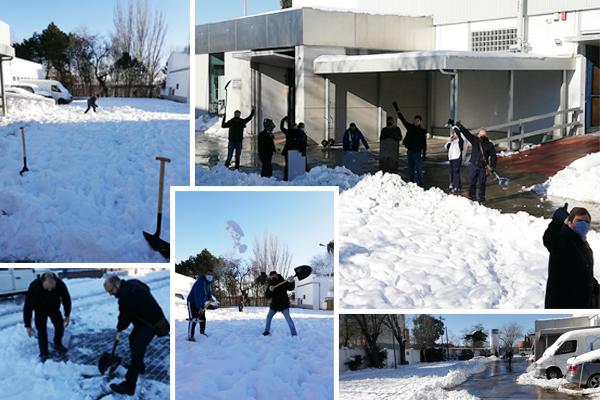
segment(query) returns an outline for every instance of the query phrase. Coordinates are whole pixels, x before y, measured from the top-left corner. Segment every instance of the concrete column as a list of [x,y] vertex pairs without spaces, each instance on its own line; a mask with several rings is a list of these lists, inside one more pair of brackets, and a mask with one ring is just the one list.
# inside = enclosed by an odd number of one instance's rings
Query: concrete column
[[329,100],[330,88],[329,81],[329,77],[325,76],[324,79],[324,120],[325,118],[324,127],[324,140],[329,140],[329,121],[330,115]]
[[0,57],[0,89],[1,95],[0,93],[2,105],[1,103],[2,116],[6,116],[7,112],[6,101],[6,97],[4,87],[4,82],[3,65],[3,61]]
[[378,118],[377,125],[378,129],[377,131],[377,135],[379,135],[381,131],[382,127],[382,111],[381,102],[382,104],[381,97],[381,73],[377,73],[376,75],[377,95],[377,113],[378,111],[377,118]]
[[[569,108],[568,97],[568,87],[567,70],[562,70],[562,78],[560,100],[560,105],[559,109],[562,111],[565,111]],[[555,130],[553,138],[556,139],[566,136],[567,128],[562,128],[559,130]],[[568,120],[568,113],[564,112],[559,115],[559,124],[566,124]]]
[[458,72],[455,72],[452,76],[450,84],[450,114],[455,122],[458,120],[458,93],[459,91]]
[[[507,117],[507,121],[514,121],[514,74],[515,76],[514,70],[510,70],[508,78],[508,98]],[[512,134],[512,126],[509,126],[507,130],[508,145],[508,149],[510,152],[513,148],[511,140]]]

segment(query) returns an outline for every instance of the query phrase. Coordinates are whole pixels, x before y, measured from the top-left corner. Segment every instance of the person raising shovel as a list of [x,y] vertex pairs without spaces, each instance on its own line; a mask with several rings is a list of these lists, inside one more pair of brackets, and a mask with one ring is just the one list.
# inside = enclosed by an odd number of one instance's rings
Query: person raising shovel
[[266,298],[271,299],[270,308],[267,315],[265,331],[263,333],[264,337],[270,335],[271,322],[274,316],[277,312],[281,312],[284,316],[288,324],[292,336],[297,336],[297,332],[293,321],[290,315],[290,303],[287,292],[295,289],[294,277],[293,276],[287,279],[287,281],[279,274],[275,271],[271,271],[269,275],[269,286],[265,293]]

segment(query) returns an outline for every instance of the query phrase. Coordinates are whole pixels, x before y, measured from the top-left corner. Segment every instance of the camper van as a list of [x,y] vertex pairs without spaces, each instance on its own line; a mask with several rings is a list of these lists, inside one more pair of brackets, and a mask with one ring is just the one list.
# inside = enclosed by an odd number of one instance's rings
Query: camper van
[[73,98],[69,91],[58,81],[54,80],[46,80],[40,79],[38,80],[20,80],[19,83],[28,83],[36,85],[43,90],[50,92],[52,96],[55,100],[57,104],[67,104],[71,102]]
[[594,350],[600,349],[600,327],[596,328],[584,329],[570,331],[563,334],[557,339],[555,343],[548,347],[541,357],[534,364],[535,372],[535,376],[540,378],[545,377],[549,379],[560,378],[567,375],[567,362],[570,358],[575,357]]
[[0,296],[8,296],[27,292],[29,286],[32,281],[38,277],[35,269],[0,269]]

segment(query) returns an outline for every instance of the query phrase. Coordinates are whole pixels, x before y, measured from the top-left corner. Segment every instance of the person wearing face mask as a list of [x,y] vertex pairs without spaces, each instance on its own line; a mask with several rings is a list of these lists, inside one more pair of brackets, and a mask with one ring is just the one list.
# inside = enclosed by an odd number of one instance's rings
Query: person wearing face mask
[[414,182],[419,186],[423,187],[422,166],[422,161],[426,161],[426,153],[427,147],[426,140],[427,130],[421,126],[422,118],[420,115],[415,115],[413,119],[413,123],[408,122],[408,121],[400,111],[397,102],[393,101],[393,106],[399,118],[407,131],[403,143],[407,150],[407,157],[409,172],[409,181]]
[[386,126],[381,130],[380,137],[380,151],[379,168],[382,172],[391,173],[397,173],[399,164],[399,145],[402,139],[402,134],[400,128],[394,124],[394,118],[390,116],[386,118]]
[[109,386],[114,392],[131,396],[135,394],[138,375],[145,373],[144,359],[146,350],[149,344],[155,336],[166,336],[169,332],[169,325],[160,306],[152,295],[148,286],[138,279],[123,280],[114,274],[108,276],[104,283],[104,289],[110,295],[118,298],[119,311],[117,331],[122,332],[132,324],[133,328],[129,336],[131,359],[124,381],[118,384],[113,383]]
[[271,299],[270,308],[267,317],[265,329],[263,333],[264,337],[270,335],[270,331],[272,319],[277,312],[281,312],[286,320],[292,336],[297,336],[297,332],[293,321],[290,315],[290,303],[287,292],[295,289],[294,276],[291,277],[286,280],[279,274],[275,271],[271,271],[269,275],[269,285],[265,293],[266,298]]
[[585,208],[575,207],[568,213],[566,203],[564,207],[558,208],[554,213],[551,221],[543,236],[543,243],[550,253],[548,267],[548,276],[545,299],[545,308],[588,309],[598,307],[597,301],[599,288],[598,283],[594,277],[593,268],[593,252],[587,241],[586,236],[590,229],[591,216]]
[[495,147],[493,143],[487,138],[487,133],[484,129],[480,129],[477,136],[473,134],[458,121],[456,124],[463,135],[472,145],[472,149],[471,160],[469,170],[469,197],[472,201],[476,201],[477,197],[477,185],[479,185],[479,204],[485,204],[485,197],[487,177],[495,170],[497,158]]
[[[42,362],[46,361],[49,355],[48,350],[47,322],[49,318],[54,327],[54,348],[57,352],[64,353],[68,350],[63,346],[62,341],[64,329],[70,323],[71,301],[70,295],[65,283],[52,272],[46,272],[38,278],[31,282],[26,295],[23,311],[24,324],[29,337],[33,336],[33,331],[31,325],[33,312],[35,311],[35,326],[38,333],[38,344],[40,353],[39,357]],[[65,315],[63,320],[60,310],[61,302],[63,306]]]
[[303,122],[297,124],[294,124],[290,127],[286,128],[285,125],[288,120],[286,115],[280,122],[280,131],[285,134],[286,140],[284,147],[281,153],[285,158],[284,180],[287,181],[289,173],[288,168],[288,151],[293,150],[298,150],[305,159],[305,170],[307,166],[306,163],[307,137],[305,130],[305,126]]
[[273,132],[275,125],[273,121],[267,118],[263,122],[264,129],[258,134],[258,150],[259,158],[262,164],[261,173],[261,177],[271,177],[273,169],[272,166],[272,159],[273,155],[276,151]]
[[360,130],[359,130],[354,122],[349,124],[349,128],[345,130],[343,137],[343,151],[349,151],[358,152],[359,150],[360,142],[362,142],[364,147],[368,152],[369,146],[364,136]]
[[214,279],[213,271],[209,269],[206,271],[205,275],[200,275],[197,279],[188,295],[187,299],[189,319],[188,330],[188,336],[187,340],[191,341],[195,341],[194,336],[197,318],[199,321],[199,329],[201,335],[207,336],[205,332],[206,328],[206,311],[205,304],[215,298],[212,296],[211,284]]
[[450,140],[445,144],[445,148],[448,152],[450,179],[450,191],[453,193],[460,192],[462,189],[460,170],[462,163],[462,153],[464,144],[464,140],[461,134],[460,129],[456,126],[452,126]]

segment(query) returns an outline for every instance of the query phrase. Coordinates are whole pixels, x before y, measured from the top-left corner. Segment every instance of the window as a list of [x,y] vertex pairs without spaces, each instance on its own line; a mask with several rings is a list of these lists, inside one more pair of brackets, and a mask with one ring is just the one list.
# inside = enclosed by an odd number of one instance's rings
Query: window
[[176,87],[177,91],[179,89],[179,85],[177,82]]
[[512,46],[517,45],[517,31],[515,27],[510,29],[501,29],[482,31],[473,31],[471,34],[471,47],[472,51],[481,52],[487,52],[510,51]]
[[51,87],[51,91],[59,93],[61,93],[61,92],[60,88],[56,85],[52,85]]
[[562,343],[555,353],[555,355],[566,354],[575,352],[577,348],[577,341],[575,340],[570,340]]

